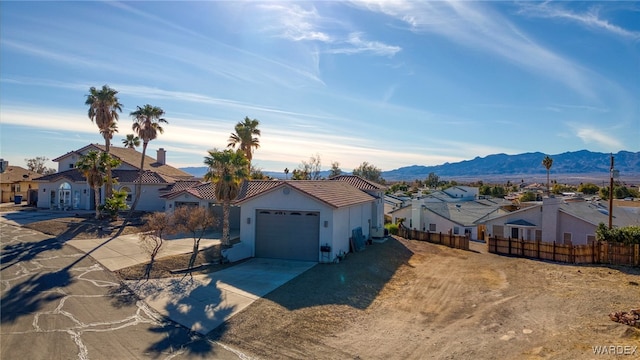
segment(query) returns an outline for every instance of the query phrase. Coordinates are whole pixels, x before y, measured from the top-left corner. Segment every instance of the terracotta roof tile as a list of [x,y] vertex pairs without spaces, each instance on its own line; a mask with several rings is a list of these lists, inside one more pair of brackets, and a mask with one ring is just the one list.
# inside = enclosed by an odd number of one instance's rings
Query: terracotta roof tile
[[273,191],[274,189],[289,186],[335,208],[349,206],[372,201],[373,197],[345,182],[339,181],[315,180],[287,180],[285,181],[250,181],[243,183],[240,193],[236,201],[240,203],[267,192]]
[[[35,179],[37,181],[53,182],[63,178],[73,182],[82,182],[86,180],[83,174],[77,169],[71,169],[65,171],[48,175]],[[137,183],[139,175],[138,170],[112,170],[112,176],[120,183]],[[145,171],[142,176],[142,184],[164,184],[175,181],[173,179],[165,177],[157,173],[149,171]]]
[[[145,154],[145,159],[144,170],[157,172],[161,175],[171,177],[177,179],[189,179],[194,177],[192,175],[170,165],[157,163],[157,160]],[[121,160],[122,162],[139,169],[142,154],[136,150],[126,147],[110,146],[110,154]],[[106,146],[99,144],[90,144],[82,148],[71,152],[52,160],[54,161],[58,161],[64,157],[73,154],[82,154],[92,150],[104,151]]]
[[353,175],[340,175],[331,178],[328,180],[341,181],[346,182],[350,184],[358,189],[363,190],[383,190],[387,188],[385,186],[363,178],[359,176]]

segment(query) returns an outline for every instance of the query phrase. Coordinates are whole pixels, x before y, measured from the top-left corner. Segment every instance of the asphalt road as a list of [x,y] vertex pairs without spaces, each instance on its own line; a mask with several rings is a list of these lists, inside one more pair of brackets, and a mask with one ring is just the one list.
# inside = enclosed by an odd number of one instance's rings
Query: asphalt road
[[2,223],[0,227],[1,254],[0,259],[0,359],[203,359],[231,359],[246,358],[243,354],[204,337],[166,319],[137,299],[127,287],[122,287],[115,276],[92,259],[74,248],[53,237],[27,229]]

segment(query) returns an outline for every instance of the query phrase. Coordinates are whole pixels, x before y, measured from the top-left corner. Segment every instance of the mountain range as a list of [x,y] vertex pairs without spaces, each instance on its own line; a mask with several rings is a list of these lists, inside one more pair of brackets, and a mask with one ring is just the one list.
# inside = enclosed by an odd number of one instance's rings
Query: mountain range
[[[382,176],[386,181],[425,179],[430,173],[434,173],[440,177],[463,178],[474,178],[523,175],[546,175],[546,169],[542,164],[542,160],[548,155],[554,161],[550,170],[551,174],[609,174],[611,154],[582,150],[553,155],[536,152],[513,155],[501,154],[495,154],[454,163],[445,163],[441,165],[431,166],[412,165],[388,171],[383,171]],[[614,155],[614,169],[625,175],[631,175],[635,177],[640,176],[640,152],[620,151]],[[206,167],[188,167],[181,169],[195,176],[203,176],[206,171]],[[266,175],[276,178],[284,178],[284,173],[278,172],[265,172]],[[325,177],[330,173],[326,171],[320,174]]]

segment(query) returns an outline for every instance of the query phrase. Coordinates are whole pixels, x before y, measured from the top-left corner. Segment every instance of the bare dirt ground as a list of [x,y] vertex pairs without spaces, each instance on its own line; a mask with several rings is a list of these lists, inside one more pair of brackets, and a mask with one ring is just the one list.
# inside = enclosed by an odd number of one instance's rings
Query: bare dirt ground
[[[349,255],[340,264],[320,264],[259,300],[209,334],[209,338],[237,349],[251,357],[270,359],[568,359],[604,358],[594,354],[593,346],[640,346],[640,329],[611,322],[608,313],[640,308],[640,269],[627,267],[577,266],[490,255],[484,244],[472,243],[472,251],[457,250],[422,242],[392,238],[384,243],[368,246],[365,251]],[[58,228],[64,235],[89,236],[62,220],[59,225],[36,223],[29,227],[39,230]],[[186,259],[160,259],[158,263],[166,269],[182,267]],[[123,269],[122,277],[134,277],[138,269]],[[632,355],[618,357],[628,359],[640,357],[640,348]],[[167,270],[155,276],[169,276]]]
[[[573,359],[596,358],[593,346],[640,346],[640,329],[612,322],[608,317],[609,312],[640,308],[640,269],[585,266],[571,266],[498,256],[486,253],[484,244],[472,243],[474,252],[451,249],[438,245],[401,239],[392,239],[383,244],[374,244],[361,253],[351,254],[340,264],[318,265],[250,306],[209,336],[261,358],[278,359],[346,359]],[[639,349],[631,358],[640,356]]]

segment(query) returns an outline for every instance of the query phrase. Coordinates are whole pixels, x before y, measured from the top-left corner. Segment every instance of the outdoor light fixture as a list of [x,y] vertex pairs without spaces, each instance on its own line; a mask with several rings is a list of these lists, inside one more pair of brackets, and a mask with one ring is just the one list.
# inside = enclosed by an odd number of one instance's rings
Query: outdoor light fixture
[[247,219],[247,224],[251,224],[251,219],[249,216]]
[[43,188],[43,192],[46,192],[46,188]]
[[327,228],[328,226],[328,221],[324,221],[324,227]]

